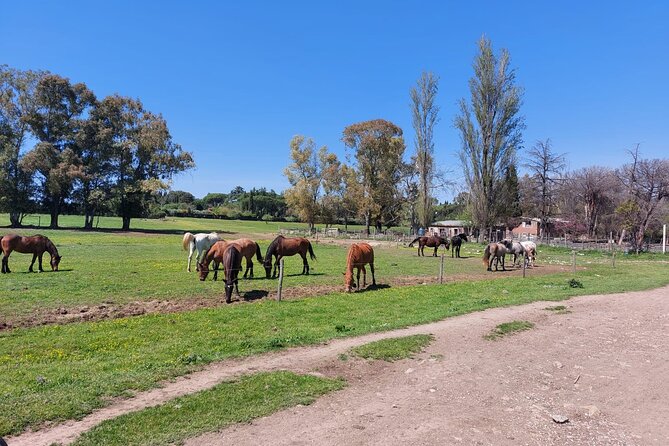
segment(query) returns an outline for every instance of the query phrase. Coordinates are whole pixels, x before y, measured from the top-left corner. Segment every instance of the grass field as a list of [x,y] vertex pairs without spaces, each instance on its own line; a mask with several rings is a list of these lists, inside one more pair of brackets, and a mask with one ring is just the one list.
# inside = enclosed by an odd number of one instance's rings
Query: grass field
[[[429,322],[487,308],[543,300],[560,300],[571,296],[652,288],[669,283],[669,265],[663,258],[619,256],[614,270],[607,255],[595,252],[578,253],[579,270],[575,275],[584,288],[571,288],[567,283],[573,276],[570,272],[525,278],[505,277],[504,273],[485,273],[480,260],[482,246],[468,243],[462,252],[468,259],[446,261],[446,274],[477,279],[441,285],[421,285],[420,277],[437,276],[438,259],[416,257],[414,249],[391,247],[377,249],[377,280],[381,283],[399,277],[415,278],[416,286],[390,287],[356,294],[331,293],[317,297],[278,302],[265,299],[252,304],[225,306],[171,314],[156,314],[94,322],[87,322],[0,331],[0,436],[14,433],[49,422],[78,418],[108,403],[111,399],[158,385],[161,381],[193,371],[212,361],[257,354],[286,347],[313,344],[339,337],[352,336]],[[26,274],[30,256],[11,256],[14,273],[0,277],[0,314],[16,317],[49,308],[155,299],[179,300],[200,296],[221,299],[222,283],[199,282],[194,273],[185,273],[185,254],[181,249],[180,234],[132,234],[41,230],[55,241],[63,255],[62,273]],[[313,263],[313,276],[294,275],[302,270],[300,260],[288,259],[286,286],[317,290],[317,285],[341,285],[345,246],[318,244],[315,248],[319,260]],[[541,247],[538,259],[540,264],[570,265],[570,252]],[[263,278],[240,283],[242,292],[252,289],[274,289],[277,283]],[[503,280],[490,280],[486,277],[499,277]]]
[[[197,299],[212,303],[219,302],[224,293],[222,282],[199,281],[196,273],[186,273],[187,254],[181,247],[181,232],[174,234],[158,234],[93,232],[69,230],[28,230],[20,231],[27,236],[39,232],[53,239],[63,257],[58,274],[49,271],[47,254],[45,261],[46,273],[27,273],[32,256],[15,253],[10,256],[10,266],[13,272],[0,278],[0,322],[20,321],[34,316],[36,312],[51,312],[61,309],[79,308],[83,306],[122,305],[133,302],[163,300],[179,302]],[[346,246],[316,242],[314,247],[318,260],[310,261],[311,275],[301,276],[302,264],[300,257],[288,257],[285,262],[286,271],[285,288],[301,287],[303,295],[316,287],[343,287],[342,273],[345,269]],[[407,278],[406,283],[420,283],[426,278],[437,278],[440,260],[432,257],[417,257],[415,249],[388,245],[375,247],[377,282],[383,284],[399,277]],[[452,260],[448,251],[444,274],[448,277],[486,274],[480,260],[482,246],[469,243],[464,245],[462,255],[469,258]],[[240,292],[252,296],[275,295],[277,281],[265,279],[264,269],[255,261],[255,279],[241,281]],[[560,249],[542,248],[539,259],[542,264],[566,265],[570,262],[569,253]],[[590,253],[578,263],[607,260],[599,253]],[[264,234],[265,239],[258,239],[264,256],[271,234]],[[245,222],[234,222],[236,230],[243,230]],[[233,233],[227,238],[234,238],[239,234]],[[186,225],[191,222],[187,219],[181,224]]]

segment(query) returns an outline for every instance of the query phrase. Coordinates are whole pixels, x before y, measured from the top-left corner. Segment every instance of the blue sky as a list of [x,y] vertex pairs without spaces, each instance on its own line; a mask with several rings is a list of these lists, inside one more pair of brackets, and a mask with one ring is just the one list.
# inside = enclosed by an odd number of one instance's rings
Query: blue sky
[[440,168],[452,171],[452,179],[459,180],[459,136],[452,124],[459,98],[466,97],[477,40],[486,33],[496,49],[508,48],[519,83],[525,90],[522,112],[526,118],[525,145],[527,149],[538,139],[552,138],[555,150],[566,153],[571,169],[594,164],[616,166],[625,161],[625,151],[640,142],[644,157],[669,157],[669,25],[669,1],[642,2],[434,1],[241,2],[39,1],[24,2],[1,0],[0,62],[20,69],[45,69],[87,84],[100,97],[114,93],[140,98],[148,109],[165,115],[175,140],[194,154],[198,169],[178,176],[172,186],[201,196],[208,192],[227,192],[235,186],[283,189],[288,185],[281,171],[288,163],[289,141],[294,134],[306,134],[344,158],[341,132],[347,124],[375,118],[389,119],[404,129],[409,153],[414,148],[409,107],[409,90],[424,69],[440,76],[440,121],[437,127],[435,158]]

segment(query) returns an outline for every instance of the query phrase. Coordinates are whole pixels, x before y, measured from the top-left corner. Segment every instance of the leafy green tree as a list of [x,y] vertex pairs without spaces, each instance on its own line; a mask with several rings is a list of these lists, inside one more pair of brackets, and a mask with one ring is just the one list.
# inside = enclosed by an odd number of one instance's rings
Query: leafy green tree
[[515,83],[515,72],[510,67],[510,56],[507,50],[502,50],[499,56],[495,56],[490,40],[482,36],[479,42],[479,52],[473,64],[474,74],[469,83],[471,97],[469,102],[460,99],[460,113],[456,116],[454,124],[460,133],[461,139],[460,157],[470,196],[470,210],[473,221],[480,229],[480,235],[487,233],[499,220],[502,215],[499,204],[503,195],[503,183],[507,168],[514,164],[516,153],[522,143],[523,117],[519,115],[522,95],[522,91]]
[[52,228],[58,228],[58,218],[62,207],[72,190],[75,181],[83,175],[82,163],[76,142],[76,137],[86,119],[86,115],[96,100],[94,94],[83,83],[71,84],[68,79],[51,73],[40,77],[35,89],[34,96],[35,106],[25,118],[33,133],[39,142],[24,158],[24,164],[29,171],[38,173],[42,179],[41,185],[44,201],[50,210]]
[[301,220],[309,223],[309,229],[313,230],[315,222],[319,214],[319,199],[322,181],[322,169],[321,158],[327,154],[327,149],[324,145],[316,153],[314,140],[300,135],[295,135],[290,142],[290,149],[291,164],[283,171],[292,187],[285,191],[285,198],[289,208],[298,215]]
[[26,143],[30,136],[30,130],[26,117],[35,112],[35,91],[40,80],[46,73],[40,72],[15,70],[5,65],[0,65],[0,210],[9,213],[11,227],[19,227],[25,214],[32,210],[32,196],[34,192],[32,174],[24,169],[22,163],[23,153]]
[[416,171],[418,176],[418,190],[417,205],[411,208],[416,211],[419,224],[426,228],[431,224],[434,214],[432,209],[433,203],[432,190],[435,171],[434,160],[434,127],[438,120],[438,114],[439,108],[435,101],[438,90],[438,77],[429,72],[423,72],[416,85],[410,90],[411,102],[412,122],[415,132],[415,155],[414,159]]
[[507,227],[510,228],[516,227],[520,222],[520,218],[522,215],[522,210],[520,200],[520,195],[517,171],[515,165],[511,164],[507,168],[504,176],[502,202],[501,215],[505,222]]
[[400,187],[403,169],[403,158],[405,147],[401,129],[391,122],[381,119],[352,124],[344,129],[342,139],[346,146],[355,151],[356,168],[358,179],[362,185],[357,209],[364,220],[367,234],[372,223],[380,233],[384,224],[388,227],[396,225],[400,222],[403,201],[401,196]]
[[107,142],[110,146],[112,170],[111,175],[114,180],[112,192],[118,213],[122,219],[122,229],[129,230],[131,218],[145,216],[157,192],[168,189],[168,183],[175,174],[194,167],[192,156],[173,141],[168,129],[166,121],[160,116],[145,110],[140,101],[115,95],[108,98],[105,126]]

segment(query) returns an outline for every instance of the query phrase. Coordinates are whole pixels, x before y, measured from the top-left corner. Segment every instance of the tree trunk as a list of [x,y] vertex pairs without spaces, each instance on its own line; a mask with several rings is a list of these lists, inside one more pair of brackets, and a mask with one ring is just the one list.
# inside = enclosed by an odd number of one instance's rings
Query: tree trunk
[[21,223],[22,217],[21,218],[22,214],[21,212],[10,212],[9,217],[10,215],[10,226],[14,228],[17,228],[22,226],[22,221]]
[[124,230],[126,231],[130,229],[130,225],[131,217],[127,216],[122,216],[122,230]]
[[368,237],[370,234],[371,217],[369,213],[366,213],[365,216],[365,232]]
[[59,197],[53,197],[53,200],[50,207],[50,218],[51,216],[50,224],[50,228],[52,229],[56,229],[59,227],[58,223],[60,207],[59,205],[60,201]]
[[94,218],[95,216],[93,211],[86,211],[85,216],[84,229],[92,229],[93,227]]

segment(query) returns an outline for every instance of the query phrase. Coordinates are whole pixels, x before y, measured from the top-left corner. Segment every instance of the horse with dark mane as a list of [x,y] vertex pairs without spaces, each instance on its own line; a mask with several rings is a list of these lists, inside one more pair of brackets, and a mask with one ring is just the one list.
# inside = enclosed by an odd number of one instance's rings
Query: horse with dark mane
[[[368,243],[364,243],[352,244],[348,251],[346,272],[345,275],[345,291],[350,292],[352,288],[359,288],[360,273],[363,272],[363,287],[366,286],[366,272],[365,265],[369,264],[372,275],[372,285],[376,286],[374,267],[374,252],[372,247]],[[354,283],[353,276],[353,269],[357,268],[357,281]]]
[[25,237],[14,234],[10,234],[3,236],[0,240],[0,246],[3,252],[2,265],[2,273],[11,273],[8,264],[8,258],[13,251],[25,254],[34,254],[29,268],[29,272],[33,272],[33,267],[36,259],[39,259],[39,271],[43,273],[42,260],[44,252],[50,253],[50,264],[53,271],[58,271],[59,263],[62,257],[60,256],[56,247],[47,237],[41,235],[37,235]]
[[426,246],[434,248],[433,256],[436,257],[439,246],[444,245],[447,251],[449,249],[450,245],[449,239],[434,235],[432,236],[426,236],[418,237],[409,243],[408,247],[412,247],[415,242],[419,242],[418,251],[418,256],[424,256],[424,247]]
[[240,252],[243,258],[246,258],[246,269],[244,275],[245,279],[250,272],[250,277],[253,278],[253,256],[256,256],[257,260],[261,263],[263,262],[259,245],[255,241],[245,238],[229,241],[225,241],[221,240],[215,243],[205,254],[202,260],[198,265],[200,280],[204,281],[209,273],[209,266],[212,261],[214,262],[214,275],[213,280],[216,281],[217,279],[219,265],[223,262],[224,255],[228,245],[234,244]]
[[452,258],[460,258],[460,252],[461,246],[463,242],[467,242],[468,240],[467,236],[463,233],[455,235],[451,239],[451,243],[452,247],[451,248]]
[[490,243],[485,249],[483,259],[483,264],[487,267],[487,271],[492,271],[492,264],[495,260],[495,271],[498,271],[498,264],[501,259],[502,270],[506,272],[504,263],[505,255],[507,254],[507,250],[506,246],[502,243]]
[[[291,256],[298,254],[302,257],[303,263],[303,267],[302,274],[309,275],[309,265],[307,259],[307,251],[312,260],[317,260],[311,244],[308,239],[300,237],[293,238],[289,238],[279,235],[271,242],[267,249],[263,265],[266,271],[266,275],[267,279],[276,277],[278,270],[279,263],[282,257]],[[272,272],[272,257],[275,257],[274,268]]]
[[513,265],[515,266],[516,264],[521,265],[518,261],[518,257],[524,257],[526,262],[529,256],[526,252],[526,248],[521,243],[511,240],[506,239],[501,241],[507,249],[507,254],[513,254]]

